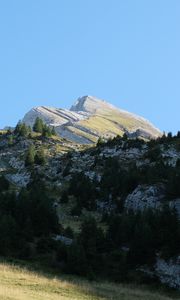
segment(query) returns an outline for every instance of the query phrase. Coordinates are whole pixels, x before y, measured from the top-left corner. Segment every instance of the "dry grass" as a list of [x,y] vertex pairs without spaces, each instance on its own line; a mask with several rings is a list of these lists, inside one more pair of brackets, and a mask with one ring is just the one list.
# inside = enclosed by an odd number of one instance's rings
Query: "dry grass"
[[0,299],[3,300],[57,300],[104,300],[108,299],[133,300],[137,299],[150,300],[169,300],[174,298],[162,295],[157,292],[151,292],[143,288],[138,288],[134,286],[122,285],[108,283],[90,282],[72,277],[64,277],[60,278],[44,275],[19,267],[5,263],[0,263]]
[[7,133],[7,130],[0,130],[0,134],[4,134]]
[[80,125],[85,127],[86,128],[94,131],[100,134],[105,134],[110,128],[111,133],[118,135],[118,134],[121,135],[122,133],[122,132],[118,126],[119,125],[114,124],[112,121],[105,118],[101,116],[95,115],[86,120],[81,121],[80,124]]
[[153,129],[150,124],[145,122],[143,119],[139,118],[134,119],[133,115],[109,109],[109,110],[101,112],[99,111],[93,116],[85,120],[80,121],[79,124],[83,126],[88,129],[93,130],[98,133],[101,134],[106,134],[109,130],[111,134],[118,135],[122,135],[124,131],[123,130],[124,127],[130,131],[133,131],[139,128],[142,128],[147,129],[156,134],[157,134],[156,130]]

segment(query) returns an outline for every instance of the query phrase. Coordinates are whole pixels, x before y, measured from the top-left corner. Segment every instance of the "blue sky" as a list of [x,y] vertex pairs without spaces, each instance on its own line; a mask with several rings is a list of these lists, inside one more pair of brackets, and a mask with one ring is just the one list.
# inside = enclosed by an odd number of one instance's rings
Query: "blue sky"
[[32,106],[46,105],[60,107],[69,107],[77,97],[89,94],[106,100],[121,108],[141,115],[148,119],[162,130],[175,132],[180,129],[180,7],[180,0],[25,0],[0,0],[0,129],[6,125],[15,125]]

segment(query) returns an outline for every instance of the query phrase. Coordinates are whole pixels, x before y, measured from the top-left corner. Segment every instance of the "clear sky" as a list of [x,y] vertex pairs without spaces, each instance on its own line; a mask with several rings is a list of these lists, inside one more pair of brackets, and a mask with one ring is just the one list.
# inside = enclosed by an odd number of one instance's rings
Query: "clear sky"
[[0,0],[0,129],[6,125],[15,125],[32,106],[46,105],[67,108],[74,102],[77,97],[89,94],[106,100],[121,108],[141,115],[148,119],[162,130],[175,132],[180,129],[180,0],[25,0]]

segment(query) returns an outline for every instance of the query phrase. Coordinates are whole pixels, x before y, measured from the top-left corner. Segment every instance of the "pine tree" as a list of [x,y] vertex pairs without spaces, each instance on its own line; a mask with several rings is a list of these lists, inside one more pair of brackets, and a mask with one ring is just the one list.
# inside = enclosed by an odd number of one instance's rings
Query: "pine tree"
[[85,251],[84,247],[80,244],[78,244],[74,242],[68,249],[67,254],[67,272],[73,273],[79,275],[87,275],[88,271],[88,263],[86,258]]
[[34,164],[35,160],[35,149],[34,145],[31,145],[27,151],[26,157],[25,160],[25,166],[32,166]]
[[16,126],[14,132],[14,134],[19,134],[21,126],[21,121],[19,121]]
[[97,146],[100,146],[104,144],[104,139],[101,137],[100,136],[97,142]]
[[170,141],[173,137],[172,132],[168,132],[167,137]]
[[20,136],[27,137],[31,130],[30,129],[27,125],[26,127],[26,124],[22,123],[20,130],[20,134],[19,132]]
[[46,163],[46,159],[44,151],[45,150],[41,147],[37,152],[35,156],[35,163],[40,165],[44,165]]
[[125,132],[122,137],[122,138],[124,141],[128,140],[128,136],[126,132]]
[[56,135],[56,132],[54,126],[51,131],[52,136],[53,135]]
[[43,137],[51,137],[52,133],[51,128],[45,124],[44,123],[42,134]]
[[178,131],[177,134],[177,138],[180,138],[180,131]]
[[27,137],[30,132],[31,132],[31,128],[24,123],[23,124],[20,120],[20,123],[19,121],[15,128],[14,133],[19,136],[26,137]]
[[14,135],[9,135],[8,138],[8,146],[12,146],[14,141],[13,136]]
[[43,131],[44,124],[43,123],[42,119],[41,119],[38,117],[37,117],[34,124],[33,129],[35,132],[42,133]]

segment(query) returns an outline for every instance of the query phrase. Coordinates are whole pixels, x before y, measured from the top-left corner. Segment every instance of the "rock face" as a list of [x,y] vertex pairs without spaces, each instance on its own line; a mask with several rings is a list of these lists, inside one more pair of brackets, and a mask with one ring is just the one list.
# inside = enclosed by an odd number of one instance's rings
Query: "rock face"
[[60,126],[68,123],[69,122],[77,122],[86,118],[87,117],[86,114],[73,112],[72,110],[72,112],[68,110],[63,109],[59,109],[50,107],[40,106],[42,107],[37,107],[32,109],[27,113],[23,119],[23,123],[24,122],[32,127],[37,117],[40,117],[43,121],[49,125],[56,126]]
[[142,137],[146,139],[152,138],[156,138],[161,135],[161,132],[148,121],[143,118],[136,115],[117,108],[109,103],[92,96],[83,96],[85,97],[78,98],[74,105],[69,110],[42,106],[31,109],[23,118],[23,122],[32,127],[37,117],[40,117],[43,121],[49,125],[54,126],[59,135],[71,141],[81,144],[91,144],[96,142],[99,137],[109,138],[126,133],[135,137]]
[[175,200],[171,201],[170,201],[169,205],[170,203],[170,208],[175,209],[177,213],[179,219],[180,221],[180,199],[173,199]]
[[165,193],[165,189],[163,185],[162,184],[160,185],[155,185],[151,186],[145,185],[139,185],[132,193],[128,195],[125,201],[125,208],[128,210],[139,211],[143,211],[146,209],[158,209],[163,205],[163,201]]
[[135,212],[141,211],[142,213],[144,210],[151,209],[155,210],[159,209],[162,209],[165,203],[168,204],[169,208],[176,211],[179,221],[180,219],[180,199],[174,199],[170,201],[166,202],[165,198],[165,188],[163,184],[156,184],[154,185],[139,185],[132,193],[128,195],[125,201],[124,206],[127,211],[131,210]]
[[143,266],[138,269],[149,277],[157,279],[163,284],[171,288],[180,290],[180,256],[178,256],[171,258],[167,260],[164,259],[159,257],[159,255],[157,255],[156,259],[156,263],[150,268],[146,266]]
[[83,111],[81,112],[86,112],[92,114],[94,114],[98,112],[98,111],[102,113],[111,109],[117,110],[117,108],[103,100],[101,100],[95,97],[89,96],[85,96],[78,98],[74,105],[72,106],[70,110],[73,111],[78,112]]
[[158,258],[155,267],[155,273],[162,283],[167,285],[172,288],[180,289],[180,257],[178,258],[176,258],[176,260],[171,259],[168,261]]

